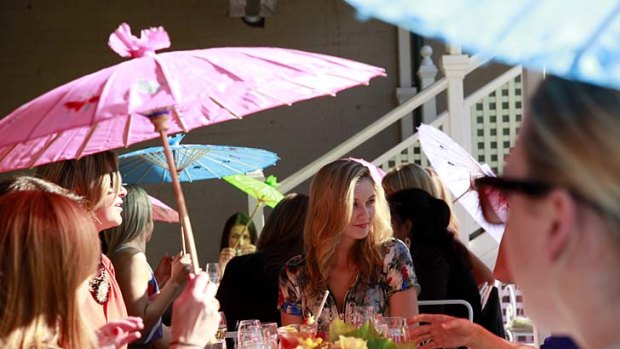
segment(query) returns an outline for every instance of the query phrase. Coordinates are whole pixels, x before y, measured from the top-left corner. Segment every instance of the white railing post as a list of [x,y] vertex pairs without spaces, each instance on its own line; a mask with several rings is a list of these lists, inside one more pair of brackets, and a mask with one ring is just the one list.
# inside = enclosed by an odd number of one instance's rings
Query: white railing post
[[[464,148],[467,152],[472,153],[471,136],[471,127],[469,117],[469,111],[465,105],[463,80],[470,66],[470,58],[466,55],[460,54],[460,48],[456,47],[450,47],[451,55],[444,55],[442,60],[444,72],[448,85],[447,89],[448,99],[448,121],[444,126],[444,130],[450,137]],[[475,224],[461,205],[456,205],[454,213],[459,221],[460,229],[460,235],[459,237],[464,244],[468,245],[469,241],[469,233],[474,230]]]
[[[399,104],[401,104],[412,98],[417,93],[416,88],[412,87],[412,68],[410,32],[402,28],[398,28],[398,43],[399,65],[399,86],[396,91]],[[400,121],[401,133],[401,140],[405,139],[414,133],[413,112],[402,118]]]
[[[419,69],[417,73],[420,80],[422,90],[434,83],[438,72],[438,69],[432,60],[432,48],[428,45],[426,45],[421,48],[420,53],[422,60]],[[437,118],[436,100],[435,96],[422,106],[422,115],[424,123],[429,124]]]
[[463,81],[469,67],[470,61],[469,55],[456,54],[454,55],[444,55],[442,60],[444,72],[448,85],[447,89],[448,99],[448,111],[449,115],[448,119],[447,128],[443,130],[454,139],[459,144],[469,152],[471,153],[471,129],[469,117],[469,112],[465,106],[464,99],[464,94]]

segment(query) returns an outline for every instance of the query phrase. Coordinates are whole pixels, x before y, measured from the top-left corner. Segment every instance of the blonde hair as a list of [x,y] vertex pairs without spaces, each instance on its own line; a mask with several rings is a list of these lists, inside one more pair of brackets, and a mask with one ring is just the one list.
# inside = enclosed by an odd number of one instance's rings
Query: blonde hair
[[83,197],[86,201],[86,207],[88,211],[93,211],[98,208],[103,204],[104,195],[107,190],[107,186],[111,185],[117,195],[122,185],[117,156],[114,152],[108,151],[94,154],[75,160],[67,160],[42,166],[37,169],[37,175],[42,178],[68,189]]
[[122,218],[122,224],[118,226],[102,231],[108,248],[107,255],[110,256],[123,244],[144,237],[147,231],[152,231],[153,225],[152,205],[145,190],[136,185],[126,185],[127,193],[123,201],[123,209],[121,214]]
[[0,196],[11,192],[33,190],[38,190],[50,193],[54,193],[62,195],[72,200],[77,203],[82,205],[85,203],[83,198],[77,195],[71,191],[58,185],[43,179],[35,177],[22,175],[24,176],[11,177],[0,182]]
[[389,210],[383,189],[371,178],[369,169],[356,161],[341,159],[326,165],[315,175],[310,187],[310,198],[308,211],[304,228],[304,235],[308,281],[304,289],[311,297],[317,295],[326,288],[331,267],[332,260],[341,235],[351,220],[353,209],[355,185],[363,180],[368,180],[373,186],[376,197],[375,206],[375,216],[372,222],[368,236],[361,240],[357,241],[351,256],[358,266],[361,279],[368,282],[373,281],[373,273],[377,267],[382,267],[382,243],[392,237],[392,231]]
[[449,231],[458,236],[458,223],[453,211],[452,202],[452,196],[434,170],[429,167],[425,168],[414,163],[408,163],[395,168],[385,175],[382,183],[387,195],[390,196],[399,191],[407,189],[421,189],[425,191],[435,198],[443,200],[448,206],[450,210],[450,222],[448,226]]
[[[620,159],[617,155],[620,144],[620,91],[549,76],[539,87],[532,99],[520,142],[523,142],[529,175],[534,180],[540,180],[569,188],[578,197],[587,202],[612,224],[611,228],[618,233],[620,225]],[[620,241],[620,236],[614,237]]]
[[47,348],[58,345],[67,348],[94,348],[93,330],[82,320],[77,290],[97,268],[100,253],[98,240],[92,238],[97,234],[94,224],[84,209],[70,198],[37,190],[28,190],[6,194],[0,198],[0,269],[0,343],[3,347],[18,348]]
[[387,197],[398,191],[405,189],[416,188],[424,190],[434,197],[438,197],[437,189],[429,173],[422,167],[414,163],[409,163],[397,167],[393,169],[384,176],[382,183]]

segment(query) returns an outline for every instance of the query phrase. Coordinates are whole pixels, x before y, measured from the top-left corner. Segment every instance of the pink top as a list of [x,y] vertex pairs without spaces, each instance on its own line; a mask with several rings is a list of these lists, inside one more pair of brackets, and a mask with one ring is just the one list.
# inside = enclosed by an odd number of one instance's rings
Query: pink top
[[[99,304],[89,292],[83,310],[83,314],[84,320],[91,324],[94,329],[99,329],[110,321],[121,320],[128,316],[126,308],[121,291],[115,277],[115,273],[113,265],[109,258],[102,254],[101,259],[103,267],[107,273],[110,286],[109,296],[107,301],[103,304]],[[121,347],[126,349],[126,346]]]

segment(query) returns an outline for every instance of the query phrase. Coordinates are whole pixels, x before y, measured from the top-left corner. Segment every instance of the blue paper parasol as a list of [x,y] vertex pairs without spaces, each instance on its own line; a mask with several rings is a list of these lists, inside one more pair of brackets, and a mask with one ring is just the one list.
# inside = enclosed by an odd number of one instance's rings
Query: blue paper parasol
[[[179,144],[185,135],[181,134],[169,139],[180,182],[189,182],[223,177],[234,174],[242,174],[265,168],[274,164],[279,160],[277,154],[262,149],[228,146]],[[163,147],[153,147],[125,154],[119,156],[121,174],[124,182],[132,184],[153,184],[168,183],[172,181],[166,160]]]
[[574,0],[516,0],[508,1],[484,0],[345,0],[358,9],[361,17],[375,17],[425,36],[444,40],[451,44],[461,45],[466,50],[472,53],[482,53],[508,64],[521,64],[532,69],[545,70],[552,74],[609,87],[620,88],[620,2],[616,0],[596,0],[592,1]]

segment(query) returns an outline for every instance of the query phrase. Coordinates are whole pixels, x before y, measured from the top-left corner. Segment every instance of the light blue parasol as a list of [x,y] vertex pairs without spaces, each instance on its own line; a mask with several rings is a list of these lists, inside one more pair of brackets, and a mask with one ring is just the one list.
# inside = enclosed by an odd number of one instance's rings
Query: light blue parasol
[[[261,149],[231,146],[211,145],[201,145],[179,144],[184,137],[183,133],[169,139],[170,145],[180,181],[189,182],[223,177],[234,174],[243,174],[265,168],[274,164],[279,160],[277,154]],[[156,184],[172,182],[163,147],[154,147],[119,155],[120,169],[124,183],[135,184]]]
[[362,18],[374,17],[410,30],[424,36],[443,40],[454,45],[460,45],[469,53],[482,53],[508,64],[521,64],[526,67],[541,70],[570,79],[588,82],[608,87],[620,88],[620,0],[513,0],[509,1],[483,0],[345,0],[357,9]]

